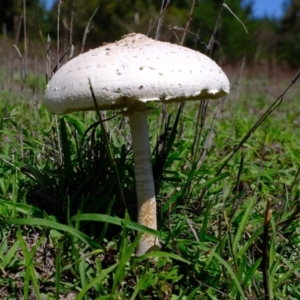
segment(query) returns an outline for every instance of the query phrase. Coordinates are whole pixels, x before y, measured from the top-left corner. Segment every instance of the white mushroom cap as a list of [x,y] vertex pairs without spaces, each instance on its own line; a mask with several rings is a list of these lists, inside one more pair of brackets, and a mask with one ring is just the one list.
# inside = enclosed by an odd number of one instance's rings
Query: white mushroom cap
[[126,109],[138,101],[146,103],[150,101],[173,102],[179,102],[187,100],[214,99],[226,95],[229,91],[229,82],[226,76],[218,65],[208,57],[199,52],[177,45],[153,40],[141,34],[132,33],[125,36],[121,40],[114,43],[108,44],[82,54],[68,62],[57,71],[47,85],[45,101],[46,106],[50,112],[61,114],[76,111],[94,109],[94,103],[92,98],[88,79],[90,79],[97,101],[100,110],[113,109]]

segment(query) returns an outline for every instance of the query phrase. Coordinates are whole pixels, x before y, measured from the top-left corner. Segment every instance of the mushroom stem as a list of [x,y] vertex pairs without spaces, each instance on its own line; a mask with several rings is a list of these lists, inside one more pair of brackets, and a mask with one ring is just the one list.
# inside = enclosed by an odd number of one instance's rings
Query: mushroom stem
[[[138,211],[138,215],[137,217],[138,223],[147,227],[157,230],[156,205],[155,189],[151,161],[151,154],[147,118],[147,111],[135,113],[129,116],[129,121],[132,139],[132,143],[134,163],[134,169],[135,175]],[[142,236],[136,252],[137,256],[141,256],[149,250],[159,245],[157,238],[149,234],[143,234]]]

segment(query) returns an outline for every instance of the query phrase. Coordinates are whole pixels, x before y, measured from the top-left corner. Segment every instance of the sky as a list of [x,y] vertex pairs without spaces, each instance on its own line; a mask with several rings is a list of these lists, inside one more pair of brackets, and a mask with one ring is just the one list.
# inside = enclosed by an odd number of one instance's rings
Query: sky
[[[254,16],[259,18],[265,16],[267,16],[273,18],[279,18],[282,16],[283,12],[283,4],[286,0],[253,0],[254,5],[253,6],[254,12],[253,10]],[[46,4],[46,8],[50,8],[56,0],[43,0]],[[227,2],[228,6],[230,7],[230,1]]]
[[284,0],[254,0],[253,11],[255,17],[261,17],[266,16],[274,18],[279,18],[282,16],[283,12],[283,6]]

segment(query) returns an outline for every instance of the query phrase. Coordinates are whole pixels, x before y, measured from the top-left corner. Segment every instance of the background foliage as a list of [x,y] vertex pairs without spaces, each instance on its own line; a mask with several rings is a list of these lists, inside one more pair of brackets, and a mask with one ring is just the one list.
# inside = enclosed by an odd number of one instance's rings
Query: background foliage
[[[214,49],[214,58],[226,63],[234,64],[245,58],[249,65],[263,63],[271,66],[279,63],[283,65],[287,63],[291,66],[296,68],[300,61],[299,53],[300,49],[300,0],[291,0],[286,2],[282,19],[274,19],[266,18],[258,19],[254,18],[252,9],[253,5],[250,0],[213,0],[197,0],[196,6],[188,35],[186,41],[187,46],[206,52],[210,39],[223,3],[225,2],[231,10],[246,26],[249,34],[224,6],[219,22]],[[91,34],[87,36],[86,49],[119,39],[121,35],[131,32],[149,33],[151,37],[155,37],[155,24],[161,8],[161,1],[145,0],[91,0],[87,2],[80,0],[68,0],[62,1],[58,11],[57,3],[48,12],[42,1],[32,0],[26,0],[27,30],[30,40],[39,39],[37,28],[38,19],[45,39],[48,33],[53,40],[57,38],[57,16],[60,15],[59,31],[60,35],[59,39],[61,43],[67,46],[71,43],[77,46],[74,51],[80,52],[81,44],[88,21],[97,7],[99,7],[91,23]],[[184,27],[189,14],[191,1],[174,0],[170,2],[165,16],[160,39],[175,42],[180,39]],[[23,0],[0,1],[0,18],[3,23],[3,33],[7,34],[12,37],[16,36],[19,30],[22,35]]]

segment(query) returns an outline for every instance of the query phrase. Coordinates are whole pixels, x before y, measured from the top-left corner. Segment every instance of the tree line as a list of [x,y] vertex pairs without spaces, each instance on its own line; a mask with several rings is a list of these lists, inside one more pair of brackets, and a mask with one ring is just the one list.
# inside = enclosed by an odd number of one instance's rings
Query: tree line
[[[186,34],[184,45],[213,56],[217,60],[229,64],[240,63],[244,58],[250,64],[259,64],[263,63],[281,65],[288,65],[295,68],[300,65],[300,0],[294,0],[286,1],[282,19],[274,19],[266,17],[258,19],[253,16],[253,5],[251,1],[235,0],[199,0],[193,1],[173,0],[169,1],[139,0],[70,0],[58,1],[48,12],[43,1],[33,0],[0,1],[0,20],[2,20],[2,33],[12,38],[18,33],[22,35],[21,29],[24,25],[24,16],[26,20],[27,39],[39,39],[41,34],[45,40],[49,36],[56,41],[58,30],[60,43],[66,45],[73,44],[78,53],[85,37],[85,49],[98,46],[105,42],[111,42],[117,40],[123,35],[129,32],[138,32],[146,34],[154,38],[157,34],[158,22],[159,17],[163,15],[160,31],[160,39],[176,43],[182,42],[182,36]],[[189,22],[189,28],[185,31],[187,22]],[[196,6],[191,10],[193,2]]]

